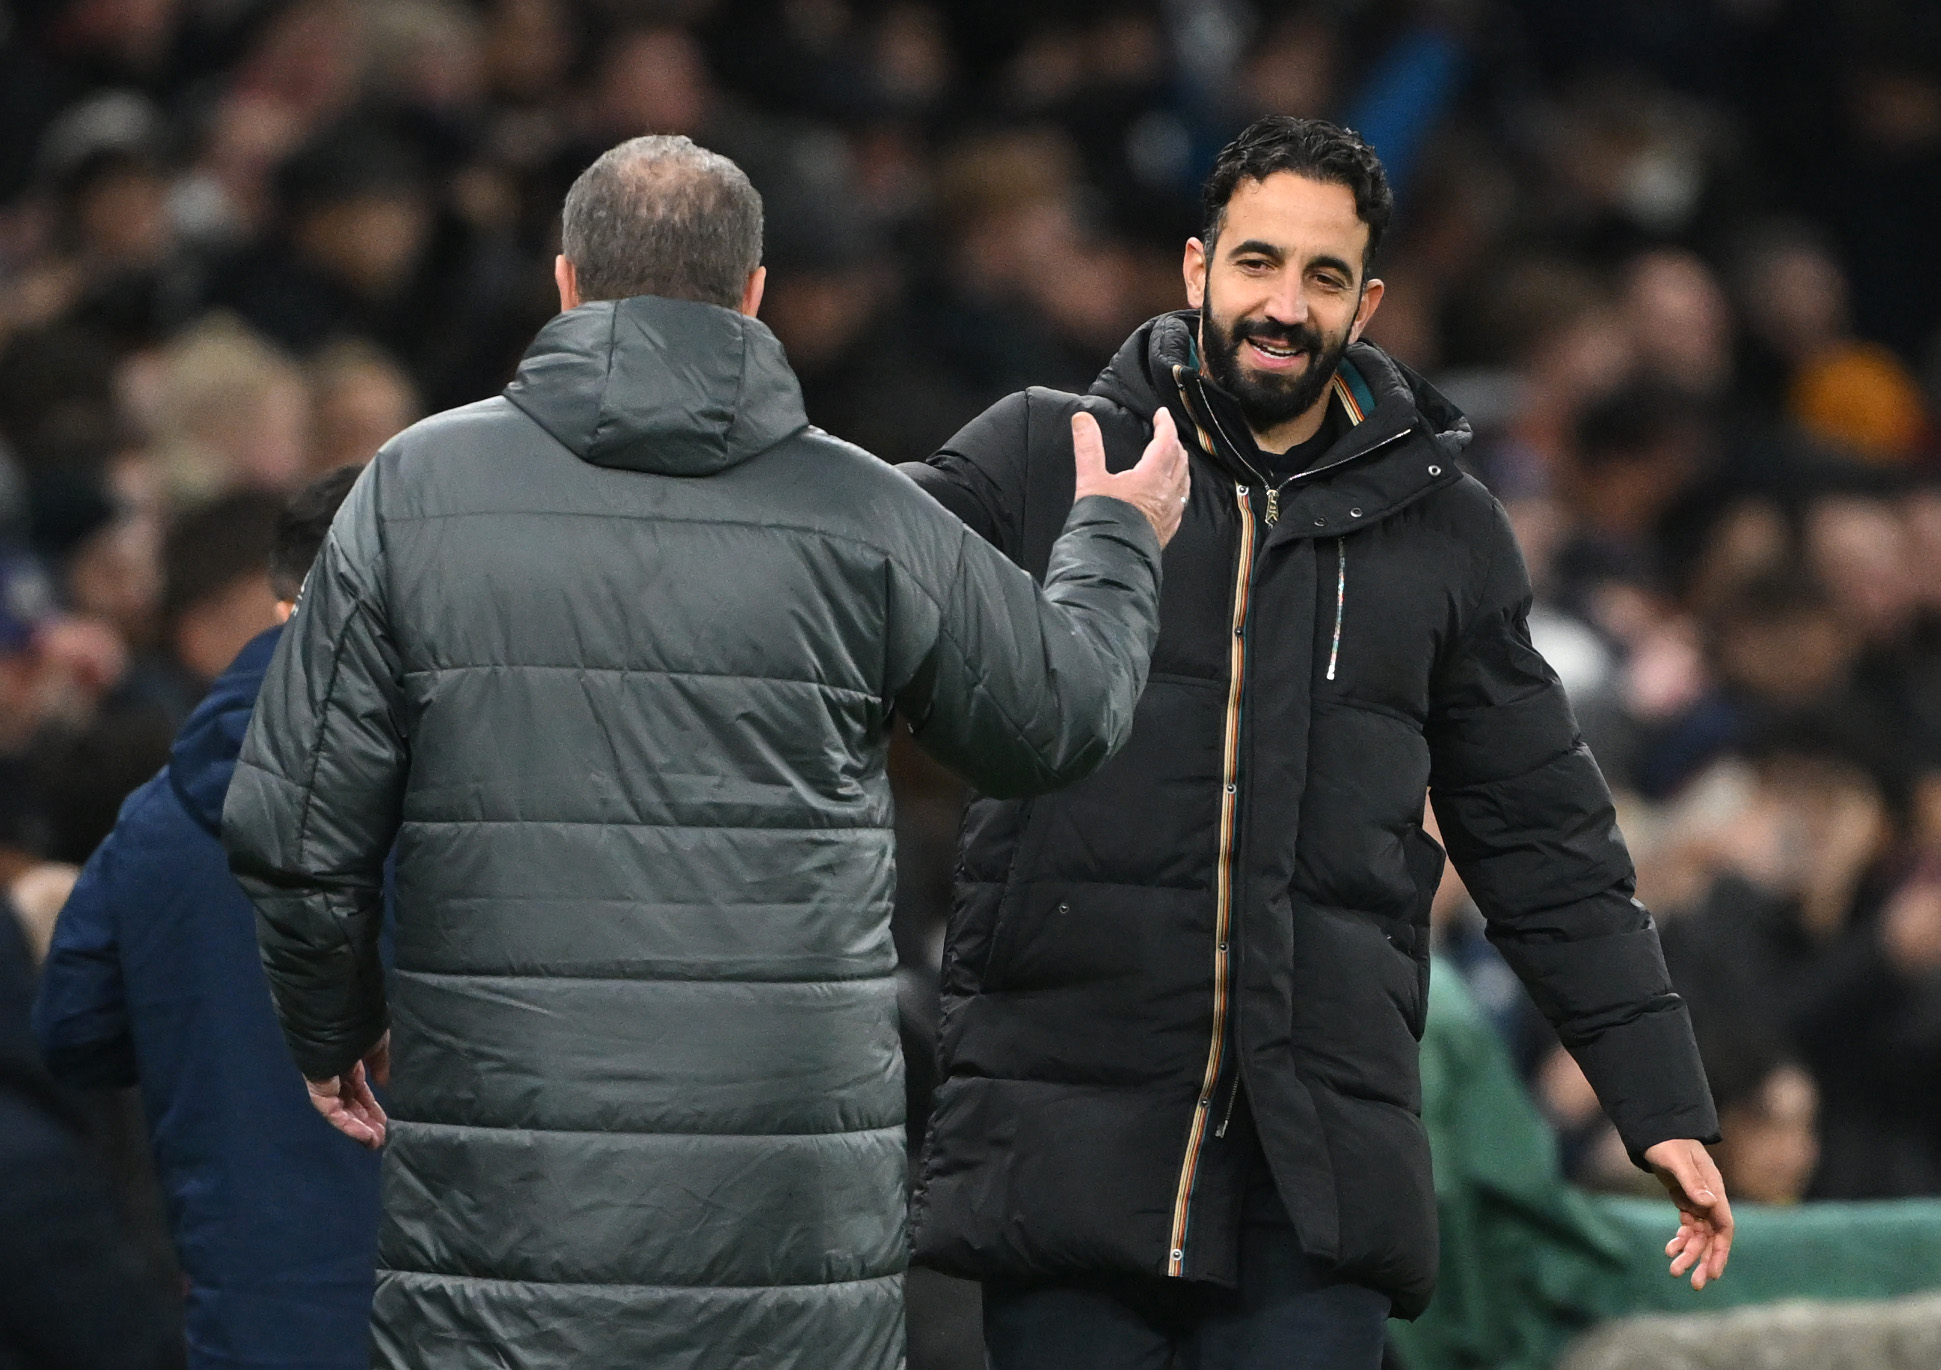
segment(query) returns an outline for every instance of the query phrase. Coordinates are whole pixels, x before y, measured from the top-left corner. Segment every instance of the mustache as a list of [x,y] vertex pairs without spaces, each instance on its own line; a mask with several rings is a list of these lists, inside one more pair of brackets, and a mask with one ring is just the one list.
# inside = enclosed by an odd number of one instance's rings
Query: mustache
[[1317,356],[1324,350],[1325,340],[1321,333],[1309,324],[1285,324],[1266,319],[1238,320],[1231,329],[1231,336],[1234,347],[1252,337],[1288,349],[1298,349]]

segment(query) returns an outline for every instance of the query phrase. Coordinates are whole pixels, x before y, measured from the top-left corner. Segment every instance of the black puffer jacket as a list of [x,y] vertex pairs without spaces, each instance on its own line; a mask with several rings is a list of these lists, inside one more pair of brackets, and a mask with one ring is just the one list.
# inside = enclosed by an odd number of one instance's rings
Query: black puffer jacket
[[[795,383],[769,330],[728,310],[646,297],[579,307],[546,326],[505,396],[426,420],[387,445],[349,495],[271,665],[224,811],[232,863],[254,901],[276,1008],[299,1065],[314,1080],[345,1070],[391,1025],[394,1060],[374,1330],[382,1366],[891,1368],[901,1362],[906,1158],[889,917],[895,875],[885,725],[893,701],[916,720],[920,742],[978,784],[1027,795],[1088,773],[1126,736],[1156,630],[1158,541],[1130,504],[1090,498],[1073,510],[1042,591],[886,464],[806,427]],[[383,865],[396,840],[396,969],[388,1005],[376,952]]]
[[1468,424],[1428,386],[1371,345],[1352,348],[1335,398],[1354,426],[1308,471],[1272,495],[1220,431],[1243,435],[1239,413],[1197,375],[1189,315],[1167,315],[1141,328],[1085,397],[1031,390],[997,404],[913,475],[935,496],[1029,570],[1042,569],[1058,502],[1073,486],[1067,419],[1080,404],[1100,419],[1114,469],[1135,460],[1160,403],[1198,440],[1191,505],[1167,555],[1161,638],[1128,748],[1084,784],[1032,802],[978,801],[965,823],[961,889],[946,951],[940,1077],[914,1218],[917,1259],[966,1277],[1033,1279],[1112,1270],[1230,1281],[1237,1219],[1227,1114],[1239,1089],[1302,1244],[1346,1277],[1387,1291],[1404,1317],[1426,1306],[1436,1271],[1435,1209],[1416,1069],[1428,971],[1428,910],[1445,858],[1421,825],[1426,789],[1457,865],[1500,946],[1573,1050],[1634,1154],[1668,1137],[1711,1137],[1716,1123],[1683,1004],[1673,992],[1603,782],[1525,625],[1531,590],[1507,521],[1488,491],[1456,469]]

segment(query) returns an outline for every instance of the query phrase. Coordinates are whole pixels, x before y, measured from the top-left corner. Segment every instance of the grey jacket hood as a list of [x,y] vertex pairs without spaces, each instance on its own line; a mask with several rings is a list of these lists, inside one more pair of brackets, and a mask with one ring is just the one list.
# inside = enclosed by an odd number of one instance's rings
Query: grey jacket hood
[[717,306],[653,296],[587,303],[557,316],[540,331],[504,396],[581,459],[597,466],[683,476],[709,476],[736,465],[808,427],[799,387],[774,334],[756,319]]

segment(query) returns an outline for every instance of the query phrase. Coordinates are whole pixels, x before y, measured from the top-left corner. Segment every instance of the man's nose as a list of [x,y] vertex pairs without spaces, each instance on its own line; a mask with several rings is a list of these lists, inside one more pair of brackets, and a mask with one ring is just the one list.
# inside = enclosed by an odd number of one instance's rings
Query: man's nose
[[1269,320],[1278,324],[1293,326],[1303,325],[1308,321],[1309,313],[1308,302],[1301,283],[1298,278],[1278,285],[1265,302],[1265,313]]

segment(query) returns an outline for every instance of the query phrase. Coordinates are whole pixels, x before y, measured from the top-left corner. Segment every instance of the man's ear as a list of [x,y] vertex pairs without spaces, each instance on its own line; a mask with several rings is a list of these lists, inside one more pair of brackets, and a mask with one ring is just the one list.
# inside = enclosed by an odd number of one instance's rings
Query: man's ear
[[1195,309],[1201,308],[1204,304],[1207,268],[1207,248],[1199,238],[1189,238],[1186,243],[1182,265],[1182,272],[1188,306]]
[[554,278],[558,289],[561,311],[566,312],[579,306],[582,302],[577,280],[577,271],[573,262],[563,254],[558,254],[555,260]]
[[757,317],[764,293],[766,280],[766,266],[759,266],[749,275],[738,311],[749,317]]
[[1374,315],[1385,292],[1384,282],[1378,278],[1371,278],[1364,282],[1362,294],[1350,332],[1350,342],[1359,341],[1365,328]]

